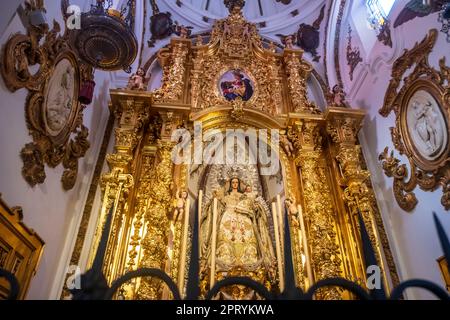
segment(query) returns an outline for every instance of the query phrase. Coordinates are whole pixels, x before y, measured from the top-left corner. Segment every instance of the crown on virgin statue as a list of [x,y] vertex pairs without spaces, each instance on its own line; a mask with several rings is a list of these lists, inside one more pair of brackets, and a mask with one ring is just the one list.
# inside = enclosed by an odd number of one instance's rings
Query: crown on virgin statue
[[248,171],[238,166],[232,166],[227,168],[225,173],[224,176],[226,180],[226,181],[230,183],[233,179],[239,179],[242,185],[252,185],[252,180],[250,176]]

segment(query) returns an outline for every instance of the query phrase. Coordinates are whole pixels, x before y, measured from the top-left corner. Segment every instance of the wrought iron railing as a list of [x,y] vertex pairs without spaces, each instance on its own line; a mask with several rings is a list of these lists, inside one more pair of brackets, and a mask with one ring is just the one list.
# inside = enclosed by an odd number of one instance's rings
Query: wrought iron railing
[[[414,279],[400,283],[388,296],[382,284],[381,288],[368,290],[355,283],[343,278],[332,278],[319,281],[311,286],[307,292],[295,286],[294,267],[291,252],[291,239],[287,213],[285,213],[285,227],[284,238],[285,242],[284,259],[284,291],[279,294],[269,291],[261,284],[247,277],[228,277],[216,283],[205,295],[205,300],[211,300],[218,294],[221,289],[233,285],[241,285],[252,289],[263,298],[267,300],[313,300],[316,292],[320,289],[328,287],[338,287],[349,291],[357,298],[363,300],[398,300],[403,298],[404,291],[409,288],[422,288],[432,293],[441,300],[450,300],[450,295],[440,286],[427,280]],[[181,294],[175,282],[164,272],[158,269],[142,268],[128,273],[116,280],[109,287],[103,272],[103,263],[106,251],[108,239],[111,227],[113,209],[111,209],[107,216],[99,246],[91,269],[81,276],[81,289],[70,290],[73,300],[111,300],[122,285],[136,278],[151,277],[159,279],[167,285],[173,296],[174,300],[182,300]],[[198,215],[195,214],[192,236],[192,245],[185,300],[198,300],[200,296],[199,261],[199,236]],[[364,262],[366,266],[378,265],[374,251],[360,213],[358,213],[363,251]],[[435,213],[433,213],[435,223],[440,241],[446,260],[450,262],[450,243],[440,222]],[[0,268],[0,276],[6,279],[10,283],[9,300],[17,299],[19,292],[19,284],[14,275]],[[195,213],[199,210],[196,205]]]

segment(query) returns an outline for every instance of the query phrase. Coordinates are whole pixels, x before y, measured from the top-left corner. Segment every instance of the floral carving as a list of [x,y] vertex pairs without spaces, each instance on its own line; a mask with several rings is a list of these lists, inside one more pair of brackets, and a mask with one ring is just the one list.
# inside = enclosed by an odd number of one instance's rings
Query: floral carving
[[349,76],[351,81],[353,81],[353,76],[355,68],[363,61],[361,57],[359,48],[355,47],[355,49],[352,45],[352,38],[351,34],[352,30],[350,26],[349,27],[348,35],[347,54],[347,63],[349,67]]
[[[27,30],[27,34],[15,34],[9,39],[4,48],[2,58],[1,71],[6,87],[13,92],[24,87],[29,91],[26,103],[26,120],[33,142],[26,145],[20,153],[24,164],[22,173],[26,181],[32,186],[43,183],[45,179],[45,164],[53,168],[62,163],[65,170],[61,179],[64,190],[72,189],[76,181],[78,170],[78,159],[84,156],[89,147],[88,136],[88,130],[83,124],[83,107],[78,101],[78,95],[80,84],[86,74],[92,73],[90,67],[79,63],[76,54],[70,46],[65,36],[60,36],[61,26],[54,20],[52,30],[47,24],[37,27],[30,25]],[[36,73],[29,70],[32,66],[38,66]],[[27,6],[27,10],[33,10],[33,6]]]

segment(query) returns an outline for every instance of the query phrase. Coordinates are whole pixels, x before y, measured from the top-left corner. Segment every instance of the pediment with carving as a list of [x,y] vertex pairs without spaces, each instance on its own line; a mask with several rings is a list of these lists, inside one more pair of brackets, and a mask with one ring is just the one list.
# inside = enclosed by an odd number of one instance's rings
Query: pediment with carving
[[234,6],[227,18],[217,21],[214,26],[208,43],[204,44],[202,40],[191,42],[187,37],[173,38],[168,48],[162,49],[158,55],[159,61],[163,69],[163,75],[161,88],[152,93],[154,104],[166,105],[170,104],[189,106],[194,115],[209,108],[228,107],[233,113],[232,117],[236,117],[236,103],[243,108],[244,114],[246,109],[254,109],[272,116],[294,112],[319,113],[318,109],[307,98],[306,82],[312,70],[311,66],[302,59],[303,50],[287,48],[282,52],[277,52],[274,44],[264,45],[256,25],[247,21],[243,16],[241,8]]

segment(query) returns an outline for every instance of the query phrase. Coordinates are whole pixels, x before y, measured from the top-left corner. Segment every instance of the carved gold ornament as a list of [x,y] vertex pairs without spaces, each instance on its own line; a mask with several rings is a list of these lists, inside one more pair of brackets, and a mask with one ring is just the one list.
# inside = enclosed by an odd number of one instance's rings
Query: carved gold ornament
[[[396,116],[395,127],[391,128],[392,141],[397,151],[408,158],[410,164],[409,168],[398,159],[394,157],[394,152],[386,147],[379,157],[386,175],[394,178],[394,195],[400,207],[406,211],[410,211],[414,209],[418,201],[413,191],[418,184],[423,191],[434,191],[440,186],[444,189],[441,201],[446,210],[450,209],[449,191],[450,179],[449,161],[450,149],[449,109],[450,99],[449,68],[445,66],[445,57],[439,61],[440,71],[435,70],[428,64],[428,57],[434,46],[437,36],[437,30],[432,29],[426,37],[412,49],[406,51],[394,64],[391,81],[385,97],[384,105],[380,110],[380,114],[386,118],[393,110]],[[404,78],[404,74],[414,67],[413,71]],[[403,86],[399,86],[403,79]]]
[[[24,163],[22,173],[26,181],[32,186],[43,183],[46,177],[45,170],[45,164],[53,168],[62,163],[65,170],[61,179],[64,190],[69,190],[73,188],[77,177],[78,165],[78,159],[84,156],[89,147],[88,136],[88,130],[83,124],[83,106],[78,101],[79,89],[83,74],[90,74],[90,70],[87,66],[79,64],[77,56],[69,45],[65,36],[59,36],[60,26],[55,20],[50,31],[47,25],[39,27],[29,26],[27,35],[19,34],[13,35],[4,46],[2,58],[1,71],[6,87],[12,92],[25,87],[29,92],[26,100],[25,115],[28,129],[34,141],[28,144],[21,150],[21,157]],[[38,65],[37,72],[32,73],[30,68]]]
[[[308,100],[306,82],[313,68],[302,59],[302,51],[289,48],[278,53],[264,48],[255,25],[246,21],[238,7],[231,6],[231,16],[216,22],[208,43],[173,37],[169,46],[161,50],[158,56],[163,69],[162,87],[152,92],[125,90],[111,90],[111,108],[115,117],[115,152],[106,156],[111,171],[102,177],[103,202],[93,243],[84,247],[91,251],[91,262],[99,240],[105,216],[114,202],[113,223],[104,264],[106,278],[112,282],[124,273],[141,267],[160,268],[176,281],[183,297],[186,289],[193,225],[189,225],[189,219],[175,218],[174,203],[178,203],[178,190],[187,190],[191,209],[187,218],[199,213],[201,253],[200,291],[205,293],[211,284],[230,276],[248,276],[271,290],[282,290],[282,258],[282,241],[278,245],[275,234],[274,213],[283,214],[282,198],[290,198],[295,205],[291,213],[302,208],[302,217],[290,214],[288,218],[293,246],[292,251],[296,285],[306,290],[321,280],[337,276],[364,281],[366,274],[356,220],[356,212],[361,211],[369,229],[370,239],[377,251],[386,287],[398,278],[366,167],[363,163],[357,138],[364,116],[362,111],[344,107],[342,92],[325,114]],[[193,135],[194,145],[191,151],[202,150],[210,144],[196,148],[196,121],[202,124],[200,134],[205,135],[212,129],[226,134],[228,130],[280,130],[280,148],[270,141],[271,152],[278,153],[281,166],[276,175],[265,177],[259,172],[264,163],[234,168],[225,165],[210,165],[206,164],[176,165],[171,160],[174,144],[171,138],[174,129],[183,128]],[[120,289],[119,299],[173,299],[160,280],[147,278],[140,281],[130,281]],[[220,291],[221,299],[255,299],[255,293],[236,285]],[[351,295],[331,286],[317,293],[316,299],[349,299]],[[233,176],[242,179],[245,194],[238,195],[228,187]],[[225,81],[234,86],[227,100],[220,84]],[[214,213],[225,216],[216,227],[212,225]],[[239,239],[246,239],[237,246],[239,252],[226,252]],[[207,239],[214,234],[218,235],[216,246],[210,244]],[[253,94],[241,83],[248,79],[253,89]],[[200,197],[199,210],[192,209]],[[233,71],[240,73],[244,78],[235,78]],[[215,196],[218,201],[216,210],[212,200]],[[269,252],[272,245],[275,250],[275,256]],[[135,184],[122,184],[128,180]],[[266,205],[274,203],[272,210]]]
[[206,45],[200,42],[193,43],[188,39],[172,39],[170,47],[162,50],[158,53],[159,61],[163,69],[162,87],[152,93],[153,103],[160,105],[171,104],[175,105],[192,106],[192,111],[194,115],[210,108],[223,107],[233,110],[233,100],[240,98],[246,103],[243,109],[253,109],[273,116],[281,113],[294,112],[319,113],[318,109],[307,99],[307,81],[313,68],[302,58],[303,51],[291,49],[286,51],[284,55],[270,51],[264,47],[256,25],[245,20],[242,11],[235,7],[227,18],[217,21],[213,27],[210,40]]

